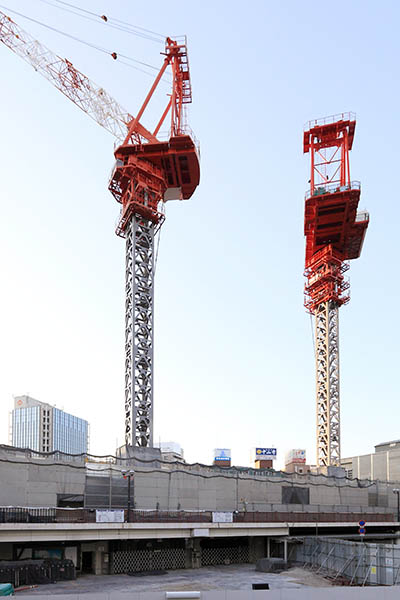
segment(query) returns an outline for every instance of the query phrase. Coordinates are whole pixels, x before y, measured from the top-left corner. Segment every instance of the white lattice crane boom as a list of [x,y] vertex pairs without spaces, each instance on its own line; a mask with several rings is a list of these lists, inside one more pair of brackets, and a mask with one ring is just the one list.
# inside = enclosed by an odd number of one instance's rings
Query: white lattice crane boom
[[[58,56],[18,26],[11,18],[0,11],[0,41],[29,64],[42,75],[89,116],[121,142],[125,141],[128,126],[135,118],[115,100],[101,87],[94,83],[86,76],[75,68],[71,62]],[[155,137],[139,123],[140,134],[149,141],[156,141]]]

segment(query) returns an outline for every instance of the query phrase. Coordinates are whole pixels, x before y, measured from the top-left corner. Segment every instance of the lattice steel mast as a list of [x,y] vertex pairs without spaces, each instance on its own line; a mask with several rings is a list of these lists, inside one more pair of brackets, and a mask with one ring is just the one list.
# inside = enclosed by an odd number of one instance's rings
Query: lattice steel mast
[[125,432],[127,437],[126,442],[131,445],[146,446],[153,447],[153,315],[154,293],[154,238],[155,226],[152,221],[133,215],[125,229],[126,247],[126,263],[125,286],[126,307],[125,316]]
[[308,311],[315,316],[316,400],[317,450],[317,466],[340,466],[341,450],[340,419],[339,325],[339,307],[349,301],[349,283],[344,276],[349,267],[346,261],[360,256],[369,218],[367,211],[357,212],[360,194],[360,183],[350,179],[349,152],[352,147],[356,122],[354,113],[343,113],[335,116],[309,122],[304,133],[304,152],[310,152],[311,164],[310,188],[305,197],[305,225],[306,247],[305,274],[307,281],[305,288],[305,305]]
[[[32,66],[95,121],[114,135],[121,144],[114,153],[116,162],[109,184],[109,189],[122,208],[116,234],[126,239],[125,318],[125,440],[127,445],[146,447],[153,445],[153,372],[154,236],[164,220],[162,205],[169,200],[190,198],[199,183],[200,174],[198,151],[192,135],[186,132],[185,107],[192,99],[186,37],[179,40],[166,39],[163,64],[136,117],[127,112],[102,88],[92,82],[74,67],[71,62],[56,55],[23,30],[9,17],[0,11],[0,41]],[[172,72],[172,87],[168,102],[153,132],[144,127],[140,121],[164,73],[169,66]],[[170,124],[166,141],[160,141],[157,136],[169,114]]]

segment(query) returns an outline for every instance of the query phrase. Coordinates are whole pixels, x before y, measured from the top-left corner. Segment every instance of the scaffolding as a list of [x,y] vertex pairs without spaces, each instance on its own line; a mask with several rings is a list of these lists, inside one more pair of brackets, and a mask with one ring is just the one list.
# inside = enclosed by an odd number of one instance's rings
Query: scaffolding
[[382,544],[352,541],[320,537],[303,538],[301,544],[296,545],[294,554],[297,562],[301,562],[307,567],[317,572],[328,576],[338,583],[340,580],[344,580],[350,585],[400,585],[400,545],[392,544]]

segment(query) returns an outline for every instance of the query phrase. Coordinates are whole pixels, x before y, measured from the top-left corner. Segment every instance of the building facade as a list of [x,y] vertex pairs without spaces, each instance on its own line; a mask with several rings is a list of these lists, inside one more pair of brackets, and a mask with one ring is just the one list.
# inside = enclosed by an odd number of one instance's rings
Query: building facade
[[154,447],[160,449],[161,453],[162,460],[168,461],[169,462],[184,461],[184,452],[182,448],[178,443],[174,442],[160,442],[154,442]]
[[376,445],[374,453],[346,458],[341,459],[341,466],[345,468],[347,477],[351,478],[376,480],[385,481],[400,481],[400,440],[393,440],[395,441],[384,442]]
[[285,458],[285,467],[284,471],[288,473],[297,473],[302,474],[311,473],[311,466],[306,464],[306,449],[293,449],[286,453]]
[[25,395],[14,398],[14,408],[11,414],[11,423],[10,442],[14,447],[27,448],[40,452],[46,452],[59,451],[71,454],[80,454],[88,451],[88,440],[89,426],[87,421],[74,416],[46,403],[41,402],[29,396]]

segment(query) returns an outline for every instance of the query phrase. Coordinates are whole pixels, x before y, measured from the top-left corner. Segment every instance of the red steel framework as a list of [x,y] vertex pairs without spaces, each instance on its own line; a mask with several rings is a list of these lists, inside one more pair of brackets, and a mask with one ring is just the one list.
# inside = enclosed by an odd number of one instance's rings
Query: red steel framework
[[349,155],[353,144],[356,122],[354,113],[344,113],[309,122],[304,132],[303,147],[305,153],[310,153],[311,165],[310,188],[305,197],[304,231],[306,238],[305,267],[305,308],[316,317],[317,416],[317,464],[321,466],[340,466],[339,353],[338,340],[338,308],[349,301],[349,284],[344,275],[349,267],[347,261],[360,256],[369,219],[367,211],[357,212],[360,196],[360,182],[351,181]]
[[[192,98],[188,58],[186,44],[167,38],[166,42],[164,62],[150,90],[136,116],[127,125],[128,129],[124,142],[115,150],[116,165],[108,187],[116,200],[122,204],[121,218],[117,227],[117,234],[124,237],[124,231],[133,214],[138,214],[156,224],[162,224],[163,214],[159,212],[160,202],[172,199],[189,199],[198,185],[200,174],[198,155],[195,143],[190,135],[186,133],[187,126],[184,120],[184,106],[191,102]],[[167,104],[152,134],[142,126],[140,121],[165,71],[170,64],[172,72],[172,91]],[[170,111],[170,133],[168,141],[160,141],[157,136]]]

